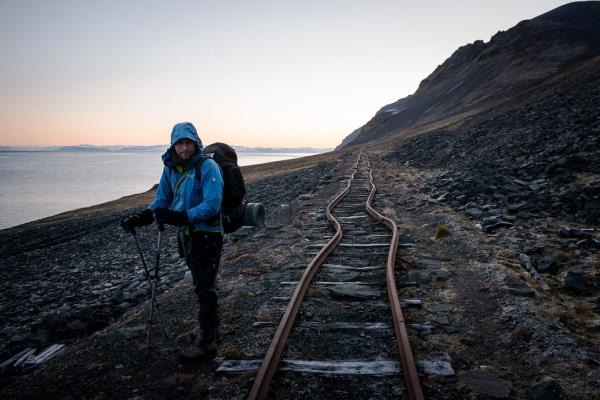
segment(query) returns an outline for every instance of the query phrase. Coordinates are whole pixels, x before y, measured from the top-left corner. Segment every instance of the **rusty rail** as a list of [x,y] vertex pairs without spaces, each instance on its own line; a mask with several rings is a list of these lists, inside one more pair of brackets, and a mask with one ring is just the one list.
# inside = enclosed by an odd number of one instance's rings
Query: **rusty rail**
[[326,212],[327,219],[334,225],[336,232],[332,238],[317,254],[311,261],[305,270],[296,287],[289,303],[280,322],[258,372],[251,390],[248,397],[249,400],[262,399],[266,398],[270,384],[276,371],[282,353],[290,333],[303,298],[314,275],[319,267],[322,265],[326,258],[342,239],[342,232],[340,223],[332,216],[331,211],[349,192],[357,170],[360,158],[360,154],[354,165],[352,174],[347,184],[347,187],[334,198],[327,207]]
[[398,245],[399,237],[398,229],[396,223],[391,219],[381,214],[374,209],[371,204],[376,191],[377,190],[373,180],[372,171],[370,160],[367,160],[369,171],[369,178],[371,186],[371,191],[367,200],[366,209],[371,216],[388,227],[393,233],[390,249],[387,262],[386,273],[387,288],[394,324],[394,328],[398,344],[406,387],[410,400],[420,400],[424,399],[423,393],[409,341],[404,318],[401,308],[397,292],[395,281],[395,263]]
[[[248,398],[250,400],[265,399],[286,343],[292,328],[303,298],[313,277],[317,270],[342,239],[342,232],[340,223],[331,215],[331,210],[348,194],[357,171],[360,154],[353,167],[353,171],[346,188],[331,201],[326,210],[326,217],[335,228],[336,232],[332,238],[309,263],[298,283],[276,331],[258,372]],[[402,367],[409,397],[412,400],[420,400],[424,398],[408,337],[407,331],[396,288],[394,272],[399,236],[397,227],[394,221],[377,212],[371,205],[376,189],[373,181],[371,164],[367,158],[371,191],[367,199],[366,210],[371,216],[388,227],[393,233],[386,269],[386,278],[395,331],[401,358]]]

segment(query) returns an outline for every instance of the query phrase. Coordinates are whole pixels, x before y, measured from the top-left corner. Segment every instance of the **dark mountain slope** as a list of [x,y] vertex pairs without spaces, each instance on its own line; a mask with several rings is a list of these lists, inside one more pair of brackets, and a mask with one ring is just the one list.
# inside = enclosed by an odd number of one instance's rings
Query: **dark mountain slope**
[[504,217],[512,212],[518,220],[551,216],[563,219],[596,225],[600,223],[600,119],[598,100],[600,96],[600,56],[580,67],[575,74],[566,74],[540,90],[535,98],[530,97],[528,103],[520,102],[500,112],[496,109],[479,115],[458,125],[432,131],[401,142],[387,157],[391,160],[421,168],[447,171],[429,183],[435,197],[449,202],[459,208],[486,208],[503,210]]
[[360,128],[360,134],[350,141],[346,140],[343,146],[369,142],[384,137],[390,133],[421,125],[470,110],[489,107],[504,101],[553,77],[575,64],[600,54],[600,3],[591,1],[570,3],[530,20],[523,21],[507,31],[498,33],[487,43],[478,41],[460,48],[428,77],[423,80],[415,93],[382,108],[367,124]]

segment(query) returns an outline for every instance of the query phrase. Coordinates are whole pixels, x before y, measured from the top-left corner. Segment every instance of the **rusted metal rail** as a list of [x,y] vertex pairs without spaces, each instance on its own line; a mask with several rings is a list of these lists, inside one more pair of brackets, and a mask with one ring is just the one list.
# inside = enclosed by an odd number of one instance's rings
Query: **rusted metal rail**
[[[313,258],[305,270],[296,287],[259,369],[252,388],[248,396],[249,400],[265,399],[293,325],[304,296],[314,275],[330,253],[335,249],[342,239],[342,231],[340,223],[333,216],[331,211],[349,192],[358,168],[360,154],[353,167],[353,171],[346,188],[333,199],[327,207],[325,214],[327,218],[334,227],[336,232],[326,245]],[[400,306],[395,283],[394,269],[399,237],[397,227],[394,221],[382,215],[372,208],[371,203],[376,190],[373,180],[371,165],[367,158],[371,191],[367,200],[366,209],[369,214],[392,230],[393,235],[387,262],[386,275],[387,285],[394,324],[408,395],[411,400],[420,400],[424,398],[409,342],[403,315]]]
[[388,227],[393,233],[386,269],[386,274],[387,288],[393,319],[395,332],[398,344],[406,387],[410,400],[420,400],[424,399],[423,393],[409,341],[404,318],[401,308],[395,282],[395,263],[398,246],[399,236],[397,225],[393,220],[381,214],[374,209],[371,204],[376,191],[376,187],[373,180],[371,163],[368,159],[369,177],[371,187],[371,191],[367,200],[366,209],[371,216]]
[[311,261],[305,270],[296,287],[289,303],[280,322],[258,372],[248,398],[250,400],[266,398],[269,388],[271,382],[275,373],[284,348],[295,320],[303,298],[314,275],[318,269],[323,263],[328,256],[342,239],[342,231],[340,223],[333,216],[331,211],[349,192],[357,170],[360,157],[359,155],[353,167],[353,172],[349,180],[345,189],[335,197],[327,207],[326,212],[327,219],[334,225],[336,232],[330,240],[315,256]]

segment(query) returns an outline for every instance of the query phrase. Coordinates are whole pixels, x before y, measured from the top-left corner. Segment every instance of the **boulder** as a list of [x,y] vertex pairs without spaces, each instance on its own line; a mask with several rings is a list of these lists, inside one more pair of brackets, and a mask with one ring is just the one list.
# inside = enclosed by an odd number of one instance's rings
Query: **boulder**
[[514,213],[525,209],[528,207],[528,203],[525,201],[509,205],[507,208],[508,211],[512,213]]
[[561,387],[559,382],[554,379],[548,378],[530,386],[526,390],[526,395],[529,400],[563,400],[567,398]]
[[546,255],[541,258],[542,259],[537,260],[536,266],[536,270],[541,273],[550,272],[556,272],[557,268],[557,266],[554,258],[550,255]]
[[507,291],[511,293],[516,295],[530,297],[535,296],[535,291],[528,285],[523,281],[515,277],[507,276],[504,281],[507,288]]
[[588,282],[588,278],[581,266],[576,266],[569,269],[564,279],[564,283],[567,289],[579,294],[584,292]]
[[511,383],[491,373],[480,370],[472,370],[461,374],[461,380],[479,394],[487,396],[496,399],[505,399],[510,398],[513,388]]
[[510,228],[514,226],[515,225],[511,223],[506,221],[501,221],[487,225],[483,225],[483,230],[487,233],[492,233],[496,231],[498,229],[503,227]]
[[432,280],[430,276],[431,275],[420,273],[422,272],[416,271],[409,271],[407,275],[407,280],[411,282],[416,282],[419,284],[427,284],[431,282]]
[[483,214],[482,210],[481,210],[478,208],[470,208],[465,211],[465,214],[475,219],[480,219]]
[[417,265],[419,268],[426,269],[440,269],[441,265],[441,261],[439,260],[428,258],[422,258],[418,261]]

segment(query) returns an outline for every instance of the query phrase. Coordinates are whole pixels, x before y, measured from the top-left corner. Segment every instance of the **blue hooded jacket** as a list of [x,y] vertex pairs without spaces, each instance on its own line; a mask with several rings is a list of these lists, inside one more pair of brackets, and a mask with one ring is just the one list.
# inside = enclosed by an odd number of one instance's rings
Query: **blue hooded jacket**
[[[175,211],[185,211],[194,231],[223,232],[221,221],[218,217],[220,212],[222,200],[224,183],[221,170],[217,163],[210,158],[203,161],[203,146],[194,126],[188,122],[175,124],[172,131],[170,147],[162,156],[164,167],[154,201],[150,204],[149,209],[164,208],[169,208]],[[180,173],[176,165],[176,156],[174,144],[181,139],[191,139],[196,145],[196,152],[186,164]],[[200,179],[196,178],[196,170],[195,166],[198,162],[202,162]],[[184,172],[188,171],[178,188],[177,183]]]

